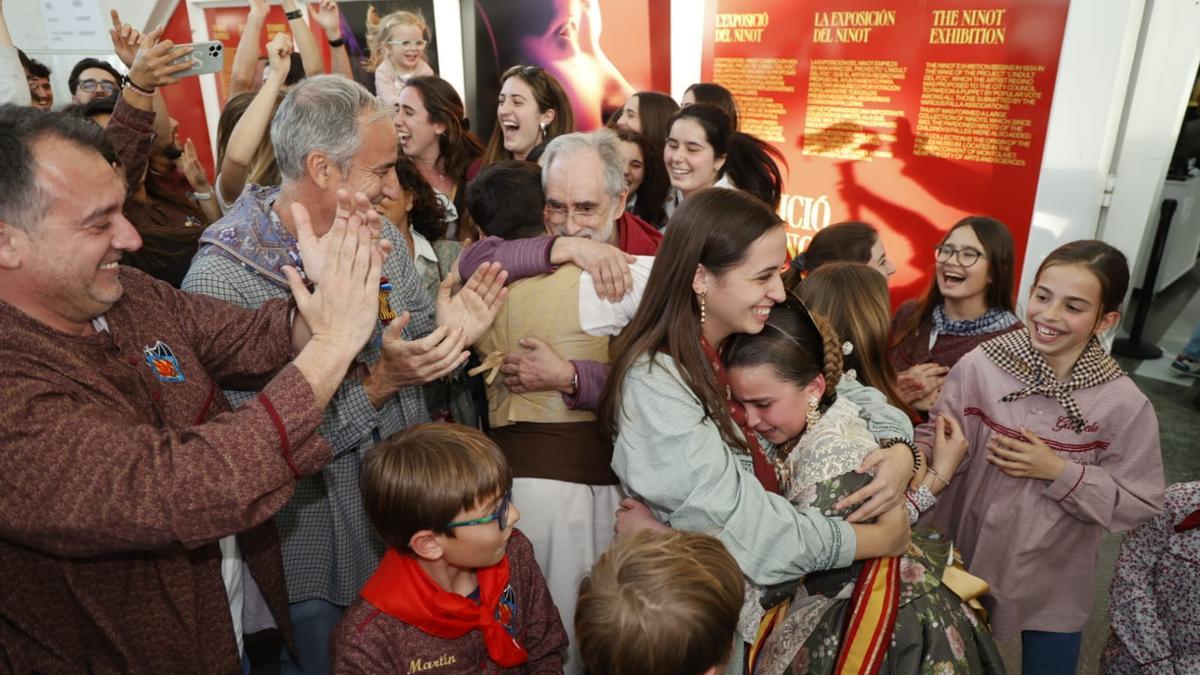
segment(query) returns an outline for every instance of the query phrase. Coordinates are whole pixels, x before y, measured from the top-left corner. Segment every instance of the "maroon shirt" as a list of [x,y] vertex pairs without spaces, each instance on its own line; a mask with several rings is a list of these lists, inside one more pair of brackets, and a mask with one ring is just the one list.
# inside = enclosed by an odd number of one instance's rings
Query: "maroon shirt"
[[[916,336],[911,335],[891,349],[890,356],[896,372],[901,373],[912,366],[933,362],[951,369],[962,357],[984,342],[1003,334],[1024,328],[1019,321],[1004,329],[979,335],[967,336],[940,334],[931,351],[929,347],[929,340],[932,329],[932,318],[926,317],[920,322]],[[897,309],[891,324],[891,334],[896,335],[907,323],[911,315],[918,310],[918,301],[909,299]]]
[[528,651],[528,662],[516,668],[502,669],[489,658],[481,631],[476,629],[457,639],[447,639],[434,636],[384,613],[360,597],[346,611],[334,632],[333,670],[340,675],[351,673],[373,674],[430,672],[439,675],[512,674],[559,674],[563,672],[562,657],[568,643],[566,633],[536,560],[530,541],[518,530],[513,532],[507,546],[510,570],[510,585],[514,593],[516,606],[513,612],[514,638]]
[[[288,635],[287,608],[278,538],[271,516],[289,499],[297,476],[312,474],[331,459],[330,447],[315,433],[323,415],[307,382],[293,365],[287,304],[278,300],[254,313],[208,297],[183,293],[138,271],[122,267],[123,296],[105,316],[110,330],[86,336],[60,333],[0,301],[0,531],[0,669],[7,672],[240,673],[241,668],[221,571],[218,538],[236,533],[243,556],[279,624]],[[221,389],[262,389],[262,397],[232,413]],[[146,350],[155,346],[174,355],[177,369],[164,360],[157,371],[148,363]],[[165,381],[158,374],[177,370],[183,381]]]
[[618,218],[617,223],[619,235],[618,247],[625,252],[634,255],[640,255],[655,256],[663,238],[663,233],[641,218],[630,212],[626,211]]

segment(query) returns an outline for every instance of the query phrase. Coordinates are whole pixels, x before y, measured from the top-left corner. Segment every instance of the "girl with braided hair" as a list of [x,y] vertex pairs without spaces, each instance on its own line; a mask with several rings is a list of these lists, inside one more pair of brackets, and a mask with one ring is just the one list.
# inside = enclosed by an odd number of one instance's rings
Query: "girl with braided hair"
[[[794,581],[816,570],[844,567],[857,558],[869,559],[905,551],[909,529],[901,507],[903,490],[912,477],[914,455],[899,444],[880,450],[872,440],[877,476],[847,504],[865,502],[850,519],[833,518],[813,509],[797,510],[780,492],[779,475],[729,388],[718,350],[735,334],[763,332],[771,308],[786,297],[779,272],[785,261],[785,234],[782,221],[766,203],[739,191],[715,188],[698,191],[676,210],[634,317],[610,346],[613,361],[599,409],[601,426],[614,438],[612,467],[630,498],[623,501],[616,528],[622,536],[639,528],[664,526],[713,534],[725,544],[750,582],[765,585]],[[863,416],[875,416],[884,411],[863,409]],[[740,639],[732,662],[740,664]]]
[[[987,587],[955,566],[951,541],[931,530],[917,530],[904,556],[860,561],[849,566],[807,574],[802,583],[766,589],[748,584],[739,632],[751,644],[750,673],[795,673],[870,672],[872,664],[882,672],[927,673],[1004,673],[1003,665],[986,625],[967,603]],[[847,515],[834,505],[872,479],[856,469],[877,444],[857,404],[837,392],[843,369],[843,344],[827,320],[812,313],[792,294],[773,308],[761,333],[733,335],[721,350],[734,397],[745,409],[748,424],[771,445],[782,476],[783,495],[798,509],[816,508],[826,515]],[[953,473],[967,448],[958,424],[948,417],[937,434],[937,473]],[[932,472],[922,475],[919,489],[907,493],[910,521],[933,502],[937,488]]]

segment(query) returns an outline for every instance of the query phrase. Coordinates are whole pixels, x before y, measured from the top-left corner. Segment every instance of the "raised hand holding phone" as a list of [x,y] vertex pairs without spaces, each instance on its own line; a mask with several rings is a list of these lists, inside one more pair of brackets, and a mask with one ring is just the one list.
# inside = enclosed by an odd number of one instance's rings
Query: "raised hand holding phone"
[[187,45],[176,46],[171,40],[158,41],[165,29],[161,26],[144,34],[130,67],[129,81],[140,90],[152,92],[159,87],[173,84],[179,81],[180,74],[189,68],[190,64],[177,62],[190,51]]
[[188,69],[179,73],[178,77],[183,77],[220,72],[224,66],[224,50],[223,45],[219,40],[179,45],[190,50],[174,62],[188,64]]

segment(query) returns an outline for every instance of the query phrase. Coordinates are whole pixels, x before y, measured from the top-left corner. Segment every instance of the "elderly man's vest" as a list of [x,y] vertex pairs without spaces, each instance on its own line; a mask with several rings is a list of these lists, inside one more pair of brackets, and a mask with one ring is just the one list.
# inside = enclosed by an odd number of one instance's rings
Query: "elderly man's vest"
[[[487,385],[488,417],[493,437],[509,458],[515,476],[545,478],[592,484],[611,484],[609,464],[612,447],[600,438],[594,412],[569,409],[558,390],[516,394],[503,384],[504,375],[496,373]],[[581,269],[568,264],[550,275],[521,280],[509,286],[509,293],[492,326],[474,346],[486,364],[497,367],[504,354],[523,351],[519,341],[530,336],[545,341],[564,359],[608,362],[608,337],[588,335],[581,327],[579,298]],[[495,371],[484,371],[485,382]]]
[[[523,350],[519,343],[522,338],[533,337],[546,341],[563,359],[608,362],[608,338],[586,334],[581,327],[579,316],[579,294],[580,268],[568,265],[549,275],[521,280],[509,286],[509,293],[492,326],[475,345],[484,360],[492,355],[493,362],[504,354]],[[487,387],[489,425],[494,428],[510,425],[516,422],[582,422],[596,420],[593,412],[569,410],[558,391],[531,392],[522,394],[513,393],[504,384],[500,374]]]

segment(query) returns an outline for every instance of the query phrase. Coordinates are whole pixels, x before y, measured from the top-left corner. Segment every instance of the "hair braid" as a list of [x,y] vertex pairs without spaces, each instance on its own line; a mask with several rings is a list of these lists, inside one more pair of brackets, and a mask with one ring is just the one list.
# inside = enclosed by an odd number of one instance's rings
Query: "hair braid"
[[843,363],[841,348],[842,342],[829,320],[818,314],[809,312],[819,332],[823,343],[824,357],[822,372],[825,379],[825,393],[822,397],[822,402],[827,405],[832,404],[836,397],[835,389],[842,375]]

